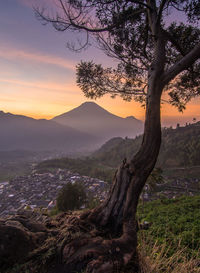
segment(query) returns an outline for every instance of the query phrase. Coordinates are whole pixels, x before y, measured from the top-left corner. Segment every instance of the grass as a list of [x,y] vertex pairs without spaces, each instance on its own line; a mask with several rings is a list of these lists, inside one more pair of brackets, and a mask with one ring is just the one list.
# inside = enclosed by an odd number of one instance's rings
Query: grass
[[[199,253],[195,256],[189,258],[186,254],[186,249],[181,247],[181,244],[178,245],[176,251],[175,250],[171,256],[170,254],[170,245],[160,244],[156,242],[150,247],[149,243],[149,239],[144,238],[140,242],[138,249],[140,266],[140,273],[200,273],[200,261],[198,257]],[[131,273],[133,272],[128,272]]]
[[[147,221],[152,224],[148,230],[140,230],[138,233],[138,255],[140,266],[140,273],[200,273],[200,240],[199,236],[200,232],[200,196],[193,197],[183,197],[176,199],[166,199],[145,203],[144,208],[141,204],[138,209],[138,219],[142,222]],[[49,261],[54,255],[54,241],[48,243],[48,247],[49,251],[45,252],[44,256],[41,256],[42,260]],[[123,272],[123,273],[135,273],[133,269],[134,265],[130,265],[129,269]],[[12,273],[25,272],[16,267],[16,268],[8,273]],[[79,233],[75,233],[74,236],[79,238]],[[67,234],[63,234],[63,238],[67,237]],[[117,273],[122,273],[122,272],[114,272]]]

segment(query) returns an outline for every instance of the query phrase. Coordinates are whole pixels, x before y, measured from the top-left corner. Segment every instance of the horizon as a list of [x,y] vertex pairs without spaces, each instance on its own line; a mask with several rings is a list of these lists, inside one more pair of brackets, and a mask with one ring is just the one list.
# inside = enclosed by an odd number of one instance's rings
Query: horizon
[[[5,110],[0,109],[0,112],[2,112],[6,114],[21,115],[26,117],[31,118],[38,120],[44,119],[49,120],[53,119],[54,118],[69,112],[83,105],[84,104],[89,103],[93,103],[107,111],[111,114],[123,118],[133,117],[140,121],[144,122],[144,120],[138,118],[133,115],[125,116],[121,116],[116,114],[112,112],[108,109],[105,108],[99,104],[95,101],[85,101],[79,105],[77,105],[73,108],[64,112],[58,113],[57,115],[53,115],[45,117],[40,117],[32,115],[28,115],[21,113],[16,113],[8,111],[3,111]],[[195,117],[192,118],[188,118],[188,121],[184,122],[186,123],[182,122],[174,121],[174,123],[164,124],[162,124],[162,127],[176,127],[176,126],[178,122],[180,126],[184,126],[187,124],[194,123],[194,121],[193,119],[195,118],[195,122],[196,122],[200,121]]]
[[[0,50],[0,67],[2,72],[0,79],[0,109],[14,114],[23,115],[39,119],[50,119],[58,115],[71,110],[88,100],[76,85],[75,72],[75,66],[82,60],[91,60],[95,56],[95,63],[101,63],[105,66],[115,66],[116,62],[112,59],[107,57],[99,50],[92,46],[88,49],[80,53],[76,53],[69,51],[66,47],[67,37],[69,33],[58,33],[50,26],[44,27],[35,17],[33,12],[32,5],[39,3],[45,4],[45,0],[41,1],[35,0],[16,0],[15,4],[10,0],[0,2],[0,30],[2,34],[0,38],[1,43]],[[138,119],[144,121],[145,112],[141,105],[133,101],[127,103],[118,97],[113,99],[108,96],[103,97],[103,98],[93,101],[108,111],[121,117],[133,116]],[[188,104],[186,109],[183,114],[178,112],[174,107],[166,104],[162,105],[162,126],[174,126],[179,122],[182,126],[187,122],[192,122],[193,118],[200,120],[199,105],[200,107],[200,99],[195,99]],[[75,40],[75,36],[70,33],[71,41]]]

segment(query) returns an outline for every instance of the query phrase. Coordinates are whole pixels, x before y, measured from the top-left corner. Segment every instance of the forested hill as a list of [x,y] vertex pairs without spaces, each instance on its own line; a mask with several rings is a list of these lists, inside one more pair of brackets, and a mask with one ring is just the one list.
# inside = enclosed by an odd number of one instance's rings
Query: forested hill
[[[162,143],[157,165],[163,168],[168,167],[180,167],[200,165],[200,122],[196,122],[198,123],[190,124],[184,127],[177,126],[177,129],[169,128],[164,128],[162,131]],[[142,135],[134,139],[124,138],[114,138],[110,140],[106,143],[97,151],[92,155],[97,159],[105,164],[109,166],[117,166],[125,158],[130,159],[132,154],[136,153],[139,148],[142,141]],[[151,145],[151,143],[148,144]]]
[[[111,139],[107,142],[98,150],[89,157],[78,159],[64,158],[47,160],[40,163],[36,166],[37,171],[42,172],[56,168],[70,169],[74,172],[78,172],[83,175],[87,175],[108,181],[112,181],[112,178],[117,166],[120,164],[125,157],[129,159],[131,155],[136,153],[140,146],[142,140],[142,136],[139,136],[134,139],[125,138],[125,139],[119,137]],[[187,167],[200,165],[200,122],[183,127],[177,127],[176,129],[168,128],[164,128],[162,132],[163,137],[161,149],[157,165],[163,169],[170,168],[170,169],[175,168],[176,175],[180,175],[177,170],[179,167]]]

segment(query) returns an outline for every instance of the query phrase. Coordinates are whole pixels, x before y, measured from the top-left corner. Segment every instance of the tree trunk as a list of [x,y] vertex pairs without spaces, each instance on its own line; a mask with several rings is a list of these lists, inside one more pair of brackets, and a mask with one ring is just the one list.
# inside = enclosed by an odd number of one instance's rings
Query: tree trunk
[[[137,245],[137,226],[136,215],[137,207],[140,195],[147,179],[156,164],[161,142],[160,103],[161,96],[164,86],[162,76],[163,76],[165,59],[165,42],[161,34],[160,38],[155,37],[155,57],[149,70],[148,81],[148,86],[144,132],[142,144],[137,154],[132,156],[130,162],[123,161],[122,165],[118,169],[113,180],[113,184],[106,201],[95,209],[81,215],[73,215],[59,216],[57,222],[54,226],[59,227],[56,237],[51,238],[41,250],[36,251],[35,255],[48,251],[45,256],[53,257],[51,263],[47,262],[46,267],[38,272],[46,272],[50,273],[65,272],[69,273],[86,271],[88,273],[111,273],[118,272],[131,261],[134,256],[137,265],[136,251]],[[135,270],[132,267],[132,272],[137,272],[137,266]],[[30,261],[35,261],[33,256]],[[53,252],[52,256],[48,254]]]
[[130,220],[135,222],[135,217],[138,201],[143,188],[147,179],[154,167],[157,159],[160,147],[161,141],[160,109],[160,97],[163,90],[158,81],[158,87],[151,91],[149,95],[146,112],[146,117],[143,140],[139,152],[132,158],[130,162],[123,161],[122,165],[118,169],[115,175],[112,187],[105,202],[94,210],[88,215],[88,219],[101,226],[107,227],[117,234],[122,233],[122,227],[126,225]]
[[[52,225],[60,228],[56,231],[57,235],[46,242],[46,245],[37,251],[34,255],[41,256],[41,252],[45,252],[45,257],[52,258],[50,262],[48,261],[44,264],[45,268],[39,267],[40,271],[33,272],[42,272],[55,273],[59,272],[68,273],[76,272],[99,273],[107,273],[124,272],[124,268],[134,260],[135,266],[131,268],[134,273],[138,272],[137,247],[137,227],[136,215],[137,207],[140,195],[147,179],[154,167],[158,156],[161,142],[160,103],[161,96],[164,85],[162,77],[164,69],[164,58],[165,54],[164,49],[164,43],[162,39],[157,39],[155,43],[155,57],[149,70],[148,87],[145,122],[143,140],[140,148],[137,154],[132,156],[130,162],[123,161],[122,165],[118,169],[113,180],[113,184],[106,201],[94,210],[82,214],[58,216],[57,222]],[[34,257],[30,257],[31,261],[34,261]]]
[[[146,109],[146,119],[142,144],[137,154],[128,162],[124,161],[117,171],[114,178],[113,184],[106,201],[94,210],[87,213],[82,214],[81,218],[82,220],[91,222],[101,229],[103,227],[107,237],[112,239],[90,242],[89,253],[92,253],[93,259],[92,261],[88,263],[86,272],[98,273],[105,272],[115,272],[117,264],[119,266],[128,264],[136,253],[137,243],[137,226],[136,215],[137,207],[140,195],[147,179],[154,167],[158,156],[161,142],[160,106],[160,99],[163,88],[158,78],[153,77],[153,80],[150,79],[148,95],[148,101]],[[108,262],[105,258],[112,254],[112,258]],[[84,252],[86,250],[82,248]]]
[[164,68],[166,55],[165,50],[165,36],[156,20],[156,16],[153,12],[149,12],[149,20],[151,23],[152,32],[155,36],[154,45],[154,58],[149,69],[148,78],[148,86],[146,104],[146,111],[144,131],[143,140],[140,148],[137,154],[132,156],[130,162],[125,161],[118,169],[114,178],[113,184],[106,201],[94,210],[88,215],[88,219],[101,226],[107,227],[114,232],[118,234],[122,233],[123,236],[132,230],[136,230],[136,212],[139,199],[141,193],[147,179],[154,167],[158,156],[161,142],[160,102],[162,93],[164,86],[162,77],[164,72]]
[[[162,77],[164,69],[165,57],[165,42],[161,34],[161,38],[156,40],[155,45],[155,57],[149,70],[148,83],[148,87],[145,122],[143,140],[140,148],[137,154],[132,156],[130,162],[123,161],[122,165],[118,169],[115,175],[112,187],[109,193],[107,200],[101,205],[88,214],[82,215],[82,219],[86,219],[107,230],[113,239],[107,243],[107,246],[115,250],[111,253],[116,257],[116,248],[121,252],[121,262],[114,257],[113,260],[124,266],[131,260],[136,253],[137,243],[137,222],[136,217],[137,207],[140,195],[147,179],[154,167],[158,156],[161,142],[160,102],[162,93],[164,86],[162,81]],[[96,261],[99,269],[95,271],[87,271],[90,272],[100,273],[105,263],[101,263],[98,258]],[[114,272],[114,266],[109,264],[105,272]]]

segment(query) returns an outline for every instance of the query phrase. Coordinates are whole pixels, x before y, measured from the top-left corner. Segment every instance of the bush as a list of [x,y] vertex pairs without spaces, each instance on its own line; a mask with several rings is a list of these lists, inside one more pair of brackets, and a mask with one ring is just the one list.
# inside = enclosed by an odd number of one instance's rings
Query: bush
[[63,187],[59,193],[57,199],[57,206],[58,210],[63,211],[71,210],[80,209],[80,207],[86,203],[86,194],[83,185],[79,184],[81,183],[77,183],[71,184],[73,183],[69,183],[64,186]]

